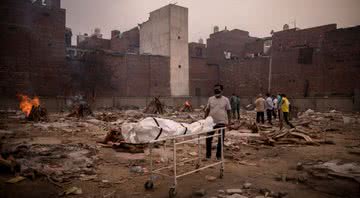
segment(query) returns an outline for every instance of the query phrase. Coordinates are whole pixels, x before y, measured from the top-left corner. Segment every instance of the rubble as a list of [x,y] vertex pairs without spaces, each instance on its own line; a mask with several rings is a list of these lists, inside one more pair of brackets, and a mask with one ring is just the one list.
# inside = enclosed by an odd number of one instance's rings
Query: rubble
[[71,113],[67,115],[69,116],[67,117],[73,117],[82,118],[88,116],[94,116],[94,115],[91,109],[89,104],[85,103],[79,103],[81,104],[77,104],[73,106],[73,109]]
[[225,192],[229,195],[235,194],[239,194],[243,193],[243,190],[241,189],[227,189]]
[[6,181],[6,183],[13,183],[11,184],[17,183],[26,179],[26,178],[21,176],[17,176],[11,179]]
[[[7,156],[1,158],[0,162],[6,161],[5,165],[11,163],[10,156],[19,164],[18,168],[7,168],[11,170],[19,169],[12,172],[16,177],[16,171],[23,177],[32,179],[43,175],[50,183],[63,188],[64,182],[71,181],[77,179],[82,182],[101,182],[98,188],[114,188],[113,184],[120,181],[113,178],[105,177],[96,168],[100,166],[107,166],[116,167],[120,169],[125,168],[124,172],[137,177],[144,177],[149,169],[147,162],[149,155],[146,144],[133,144],[125,142],[122,132],[122,126],[130,122],[138,122],[150,114],[143,113],[142,109],[134,110],[109,109],[105,111],[93,111],[94,116],[85,117],[81,119],[66,116],[66,113],[49,114],[49,120],[45,122],[24,122],[22,127],[26,129],[23,137],[19,138],[21,129],[8,125],[6,121],[2,122],[0,133],[3,139],[11,139],[4,150]],[[264,167],[262,161],[275,160],[283,154],[276,149],[283,149],[289,146],[321,146],[325,144],[342,144],[333,138],[333,134],[339,134],[343,131],[343,127],[352,127],[358,123],[344,125],[343,116],[358,120],[359,114],[347,114],[336,111],[322,113],[316,112],[299,113],[298,118],[291,120],[296,127],[292,129],[286,128],[280,129],[275,121],[273,126],[254,123],[254,111],[242,111],[240,122],[235,120],[226,133],[224,152],[226,160],[237,168],[254,169],[260,169]],[[344,178],[355,182],[358,178],[356,165],[351,166],[356,172],[333,170],[328,166],[322,169],[314,165],[324,165],[325,162],[317,161],[311,164],[304,162],[294,162],[293,167],[300,173],[296,174],[284,173],[275,178],[283,185],[287,183],[310,185],[313,177],[320,175],[321,178]],[[203,119],[203,113],[200,109],[193,112],[181,112],[169,109],[166,113],[156,116],[163,119],[175,120],[181,123],[191,123]],[[219,191],[218,197],[244,196],[253,197],[257,196],[257,187],[248,182],[238,184],[241,189],[229,189],[225,192]],[[200,156],[192,143],[178,149],[179,169],[187,168],[192,163],[181,163],[191,158]],[[153,150],[156,155],[155,166],[171,161],[171,155],[160,147]],[[358,144],[349,145],[344,151],[350,153],[352,157],[357,157]],[[203,177],[205,183],[218,182],[217,177],[211,176],[211,173],[206,173]],[[269,191],[261,194],[267,197],[282,197],[285,193]],[[25,118],[8,116],[5,118],[15,123]],[[264,150],[268,150],[272,153],[264,155]],[[57,136],[49,139],[42,136]],[[129,178],[124,177],[120,182],[125,181]],[[338,162],[338,166],[346,163]]]
[[193,195],[196,196],[202,197],[206,195],[206,190],[204,189],[200,189],[198,190],[193,192]]
[[65,145],[59,144],[52,145],[36,144],[29,145],[25,144],[20,144],[6,149],[9,154],[13,155],[17,162],[17,163],[21,164],[21,168],[20,175],[27,175],[31,174],[40,175],[44,175],[49,177],[53,180],[59,182],[63,182],[71,178],[80,176],[80,174],[94,174],[94,163],[96,159],[95,152],[95,148],[80,144],[75,144],[73,145],[69,144]]

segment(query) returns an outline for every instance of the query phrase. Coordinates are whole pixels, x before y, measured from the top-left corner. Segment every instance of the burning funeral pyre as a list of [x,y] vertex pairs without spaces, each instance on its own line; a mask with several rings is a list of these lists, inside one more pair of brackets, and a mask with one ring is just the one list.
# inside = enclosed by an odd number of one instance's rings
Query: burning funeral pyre
[[24,112],[27,120],[30,121],[42,121],[47,120],[47,110],[40,105],[40,100],[36,95],[32,100],[29,96],[21,94],[19,94],[17,95],[20,101],[20,105],[19,106],[22,112]]

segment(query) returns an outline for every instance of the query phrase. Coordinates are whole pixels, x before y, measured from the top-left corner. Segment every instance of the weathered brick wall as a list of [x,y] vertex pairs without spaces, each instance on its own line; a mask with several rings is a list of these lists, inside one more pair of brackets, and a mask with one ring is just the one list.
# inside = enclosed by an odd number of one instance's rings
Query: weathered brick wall
[[213,95],[213,87],[217,82],[218,84],[218,72],[219,66],[215,65],[209,65],[207,64],[207,60],[204,58],[196,57],[192,57],[189,61],[190,69],[189,67],[190,87],[190,95],[193,96],[209,96]]
[[[271,87],[272,92],[279,92],[286,93],[294,97],[315,96],[330,96],[335,95],[350,96],[354,94],[354,90],[359,87],[359,58],[355,55],[359,54],[359,27],[344,29],[337,29],[335,24],[300,30],[289,30],[275,33],[272,38],[272,82]],[[312,61],[308,63],[301,62],[302,52],[303,49],[313,51],[309,57]]]
[[360,25],[355,27],[333,30],[326,33],[322,48],[323,62],[324,67],[323,69],[326,76],[324,80],[324,92],[328,95],[354,95],[355,90],[360,90]]
[[110,40],[108,39],[98,38],[95,36],[90,36],[92,37],[85,38],[85,40],[78,43],[78,47],[80,48],[87,49],[110,49]]
[[[272,72],[271,91],[278,93],[285,93],[290,96],[294,96],[298,97],[322,95],[324,91],[323,88],[323,81],[324,75],[321,62],[323,61],[320,51],[323,41],[326,32],[332,30],[336,29],[336,25],[328,25],[301,30],[292,29],[274,33],[272,40],[272,47],[271,51],[272,61]],[[312,62],[308,64],[299,63],[300,51],[305,48],[312,48],[313,52],[311,56]]]
[[52,7],[35,4],[31,4],[30,1],[20,1],[4,0],[0,2],[0,29],[1,33],[0,38],[1,43],[0,54],[0,95],[3,97],[13,97],[18,93],[24,93],[48,96],[53,96],[62,95],[64,91],[64,86],[63,82],[67,77],[65,67],[65,44],[64,40],[65,26],[65,10],[61,9],[55,3]]
[[220,83],[224,85],[224,95],[230,95],[233,93],[237,94],[242,97],[255,96],[260,93],[265,94],[267,91],[268,86],[269,58],[257,57],[252,59],[240,61],[228,61],[227,64],[220,67],[219,77]]
[[264,39],[256,39],[255,41],[251,42],[245,44],[245,50],[244,48],[245,54],[246,56],[246,53],[251,54],[259,55],[257,54],[263,55],[264,49]]
[[245,52],[244,53],[245,44],[253,41],[257,38],[251,37],[249,36],[249,32],[236,29],[230,31],[226,30],[210,34],[210,38],[207,39],[207,51],[208,63],[211,64],[219,64],[219,65],[225,62],[224,53],[224,51],[230,51],[233,55],[238,57],[241,58],[243,57]]
[[204,44],[192,42],[190,43],[189,44],[189,55],[190,59],[192,57],[203,58],[207,57],[206,52],[206,45]]
[[120,39],[119,37],[115,37],[111,38],[110,43],[110,49],[114,51],[117,51],[122,53],[129,52],[134,53],[138,53],[139,49],[139,37],[140,37],[139,33],[139,29],[136,27],[128,31],[122,33]]
[[117,55],[110,53],[106,53],[102,51],[95,51],[85,55],[85,57],[81,64],[84,65],[84,69],[81,69],[78,61],[69,61],[69,67],[78,68],[72,71],[73,77],[77,77],[78,70],[84,71],[81,78],[73,78],[73,81],[77,81],[76,84],[80,85],[81,88],[80,93],[96,100],[97,97],[105,97],[122,96],[126,97],[145,96],[170,96],[170,76],[169,57],[148,55],[132,55],[128,54],[124,55]]

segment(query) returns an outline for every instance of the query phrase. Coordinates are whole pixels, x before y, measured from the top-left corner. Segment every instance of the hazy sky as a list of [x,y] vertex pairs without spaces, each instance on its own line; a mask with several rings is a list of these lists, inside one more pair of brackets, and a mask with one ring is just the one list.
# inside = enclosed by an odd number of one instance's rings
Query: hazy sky
[[337,23],[339,28],[360,25],[360,0],[171,0],[173,1],[165,0],[62,0],[62,8],[66,8],[66,26],[72,28],[73,36],[82,33],[91,33],[95,27],[99,27],[105,38],[110,38],[110,30],[117,29],[122,32],[130,29],[147,20],[150,12],[154,10],[170,3],[176,3],[189,9],[189,41],[196,41],[200,38],[206,39],[212,31],[214,25],[218,25],[221,31],[226,25],[230,30],[235,28],[249,31],[251,36],[262,37],[268,36],[271,30],[277,31],[282,29],[283,25],[286,23],[293,27],[296,19],[296,26],[302,28],[317,26],[332,23]]

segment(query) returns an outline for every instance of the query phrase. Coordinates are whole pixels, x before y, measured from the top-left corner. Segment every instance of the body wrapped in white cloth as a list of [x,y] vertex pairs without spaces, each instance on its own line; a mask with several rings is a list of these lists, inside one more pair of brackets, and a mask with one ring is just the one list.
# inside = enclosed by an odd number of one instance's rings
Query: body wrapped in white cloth
[[211,131],[215,125],[213,121],[212,117],[207,117],[206,119],[200,120],[190,124],[184,123],[179,123],[172,120],[152,117],[148,117],[136,123],[124,123],[121,128],[122,135],[126,143],[130,143],[134,144],[139,143],[147,143],[153,140],[163,139],[171,136],[175,136],[189,134],[193,134],[201,132]]

